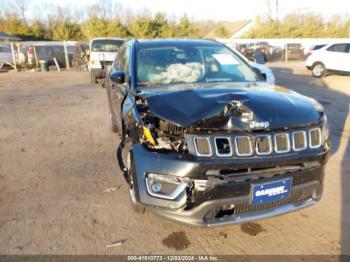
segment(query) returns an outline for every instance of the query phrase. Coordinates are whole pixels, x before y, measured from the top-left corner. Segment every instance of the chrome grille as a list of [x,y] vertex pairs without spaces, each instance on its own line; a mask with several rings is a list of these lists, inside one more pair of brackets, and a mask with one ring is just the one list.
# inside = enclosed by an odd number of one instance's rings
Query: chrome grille
[[275,151],[278,153],[285,153],[290,151],[290,145],[289,134],[287,133],[282,133],[280,134],[276,134],[275,137]]
[[260,135],[256,136],[255,144],[256,152],[259,155],[267,155],[272,153],[272,148],[271,137],[268,135]]
[[309,133],[310,148],[317,148],[321,146],[321,132],[320,128],[314,128],[316,129],[311,129]]
[[293,133],[293,149],[294,151],[298,151],[306,149],[307,145],[306,136],[306,132],[304,131],[297,131]]
[[215,137],[215,142],[216,154],[219,156],[232,156],[232,150],[231,141],[229,137]]
[[237,155],[240,156],[248,156],[252,155],[253,151],[252,152],[252,147],[250,137],[246,136],[239,136],[235,138],[236,152]]
[[296,152],[304,150],[316,149],[322,147],[322,134],[321,129],[317,127],[318,128],[311,128],[306,130],[286,131],[274,134],[273,132],[265,133],[260,132],[256,134],[252,133],[248,135],[222,134],[215,136],[215,134],[201,135],[188,135],[187,142],[190,142],[189,146],[189,150],[191,153],[201,157],[234,157],[246,157],[256,155],[266,155],[287,153],[292,151]]
[[197,155],[199,156],[210,157],[212,154],[209,138],[207,137],[195,137],[194,140],[195,147]]

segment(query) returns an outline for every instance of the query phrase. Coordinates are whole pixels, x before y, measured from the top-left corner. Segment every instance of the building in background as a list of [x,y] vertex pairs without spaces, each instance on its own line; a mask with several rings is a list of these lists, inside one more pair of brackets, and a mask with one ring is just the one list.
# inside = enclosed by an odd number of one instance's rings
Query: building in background
[[204,36],[204,38],[211,39],[223,39],[223,38],[227,39],[240,38],[243,34],[247,32],[252,28],[253,28],[255,24],[255,20],[240,20],[242,21],[229,22],[225,22],[221,23],[214,28]]

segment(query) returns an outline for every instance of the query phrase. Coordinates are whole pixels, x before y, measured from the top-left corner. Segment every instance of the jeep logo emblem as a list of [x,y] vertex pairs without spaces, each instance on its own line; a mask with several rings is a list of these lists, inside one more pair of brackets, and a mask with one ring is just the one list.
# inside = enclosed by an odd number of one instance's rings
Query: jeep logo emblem
[[262,122],[261,122],[254,121],[250,122],[250,128],[267,128],[269,127],[269,123],[268,121]]

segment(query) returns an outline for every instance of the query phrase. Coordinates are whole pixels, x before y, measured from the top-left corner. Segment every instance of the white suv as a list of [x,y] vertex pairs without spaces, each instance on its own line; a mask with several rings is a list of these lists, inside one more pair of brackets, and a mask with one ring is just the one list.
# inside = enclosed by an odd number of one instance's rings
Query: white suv
[[320,77],[324,76],[327,72],[331,72],[350,73],[350,41],[346,42],[329,44],[320,49],[315,51],[307,58],[306,63],[306,67],[311,70],[314,77]]

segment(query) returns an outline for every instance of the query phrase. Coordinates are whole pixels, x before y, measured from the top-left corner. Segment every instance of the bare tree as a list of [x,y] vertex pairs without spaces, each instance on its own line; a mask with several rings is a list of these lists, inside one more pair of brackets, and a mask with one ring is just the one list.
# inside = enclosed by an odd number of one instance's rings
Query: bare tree
[[271,21],[272,17],[272,10],[270,0],[266,0],[267,10],[267,16]]
[[25,20],[26,20],[26,11],[28,10],[30,3],[30,1],[28,0],[12,0],[12,6],[15,11],[15,13],[19,14],[22,19]]
[[[274,20],[273,19],[277,21],[279,18],[279,0],[266,0],[267,10],[267,16],[270,20]],[[272,3],[270,2],[273,1]],[[274,9],[273,7],[274,5]]]

